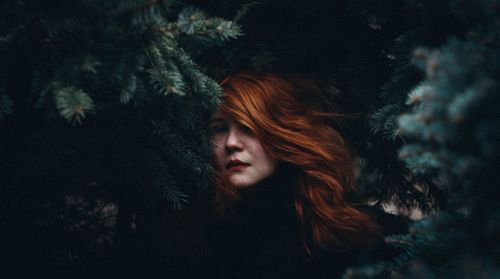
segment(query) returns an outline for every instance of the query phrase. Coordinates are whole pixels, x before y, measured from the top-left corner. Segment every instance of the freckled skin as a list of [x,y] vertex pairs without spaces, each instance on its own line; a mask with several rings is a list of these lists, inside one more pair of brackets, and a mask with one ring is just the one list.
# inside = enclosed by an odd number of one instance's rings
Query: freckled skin
[[[240,188],[250,187],[260,182],[274,173],[276,168],[276,164],[273,158],[268,155],[260,142],[253,133],[246,127],[229,119],[220,118],[212,122],[213,137],[212,137],[215,159],[217,167],[233,186]],[[234,168],[228,168],[227,164],[232,160],[238,160],[246,164],[244,167]]]

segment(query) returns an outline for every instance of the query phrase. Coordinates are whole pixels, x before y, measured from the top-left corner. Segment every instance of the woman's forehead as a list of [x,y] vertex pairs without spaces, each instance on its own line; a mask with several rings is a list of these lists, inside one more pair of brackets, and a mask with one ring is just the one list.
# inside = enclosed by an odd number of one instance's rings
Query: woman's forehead
[[219,113],[217,113],[212,116],[211,123],[214,124],[222,123],[223,124],[229,124],[231,123],[243,125],[247,125],[248,122],[244,120],[228,115]]
[[248,124],[252,122],[252,116],[249,115],[247,109],[237,106],[232,106],[227,103],[223,103],[214,114],[212,114],[211,122],[231,122],[243,124]]

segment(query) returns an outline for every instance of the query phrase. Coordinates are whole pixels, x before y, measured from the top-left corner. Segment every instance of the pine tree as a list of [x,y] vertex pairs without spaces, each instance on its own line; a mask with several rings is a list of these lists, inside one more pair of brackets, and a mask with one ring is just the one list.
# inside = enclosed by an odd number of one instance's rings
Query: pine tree
[[[400,61],[389,83],[380,90],[385,104],[371,118],[370,123],[374,134],[389,135],[388,139],[400,140],[402,144],[398,151],[399,158],[411,172],[409,177],[424,177],[430,184],[423,188],[421,184],[413,184],[429,197],[428,202],[436,211],[411,225],[409,234],[388,236],[385,241],[401,249],[401,254],[392,261],[383,262],[359,269],[349,270],[344,278],[384,278],[389,277],[401,278],[493,278],[498,276],[498,245],[494,237],[500,232],[496,220],[499,211],[497,203],[495,167],[498,163],[498,151],[499,134],[494,127],[499,118],[498,78],[500,73],[500,61],[498,25],[498,3],[494,1],[448,1],[446,5],[452,13],[446,20],[460,20],[466,32],[444,33],[444,43],[425,48],[415,38],[425,38],[421,32],[405,33],[397,43],[399,50],[405,42],[413,42],[404,47],[414,53]],[[420,69],[426,76],[411,89],[398,90],[411,79],[403,77],[408,73],[404,68]],[[446,198],[439,200],[432,200],[436,193],[441,193]]]
[[164,201],[178,209],[184,207],[191,193],[209,186],[211,170],[207,122],[218,101],[220,90],[217,84],[192,57],[191,53],[198,55],[211,47],[219,47],[241,34],[240,27],[231,21],[209,16],[199,9],[176,1],[115,0],[97,1],[35,1],[14,0],[0,3],[3,16],[0,25],[0,195],[2,212],[0,218],[3,230],[2,267],[7,276],[49,277],[53,275],[77,276],[83,267],[97,265],[104,259],[114,257],[117,265],[126,272],[127,258],[148,248],[148,241],[155,237]]

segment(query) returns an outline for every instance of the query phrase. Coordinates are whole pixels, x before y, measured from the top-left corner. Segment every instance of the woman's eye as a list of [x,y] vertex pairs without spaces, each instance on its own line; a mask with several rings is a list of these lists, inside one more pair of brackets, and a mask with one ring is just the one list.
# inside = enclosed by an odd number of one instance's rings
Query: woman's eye
[[253,134],[253,132],[248,126],[244,125],[239,125],[239,129],[243,132],[247,134]]
[[211,128],[212,133],[217,134],[223,133],[227,131],[227,127],[224,125],[213,125]]

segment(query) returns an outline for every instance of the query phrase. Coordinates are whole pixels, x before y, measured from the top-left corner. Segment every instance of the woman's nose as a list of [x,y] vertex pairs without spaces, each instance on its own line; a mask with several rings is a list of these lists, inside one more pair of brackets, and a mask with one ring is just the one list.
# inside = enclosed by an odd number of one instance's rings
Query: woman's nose
[[225,144],[226,149],[231,150],[229,151],[239,150],[243,149],[243,144],[242,142],[241,135],[239,132],[236,128],[230,127],[228,131],[228,132]]

